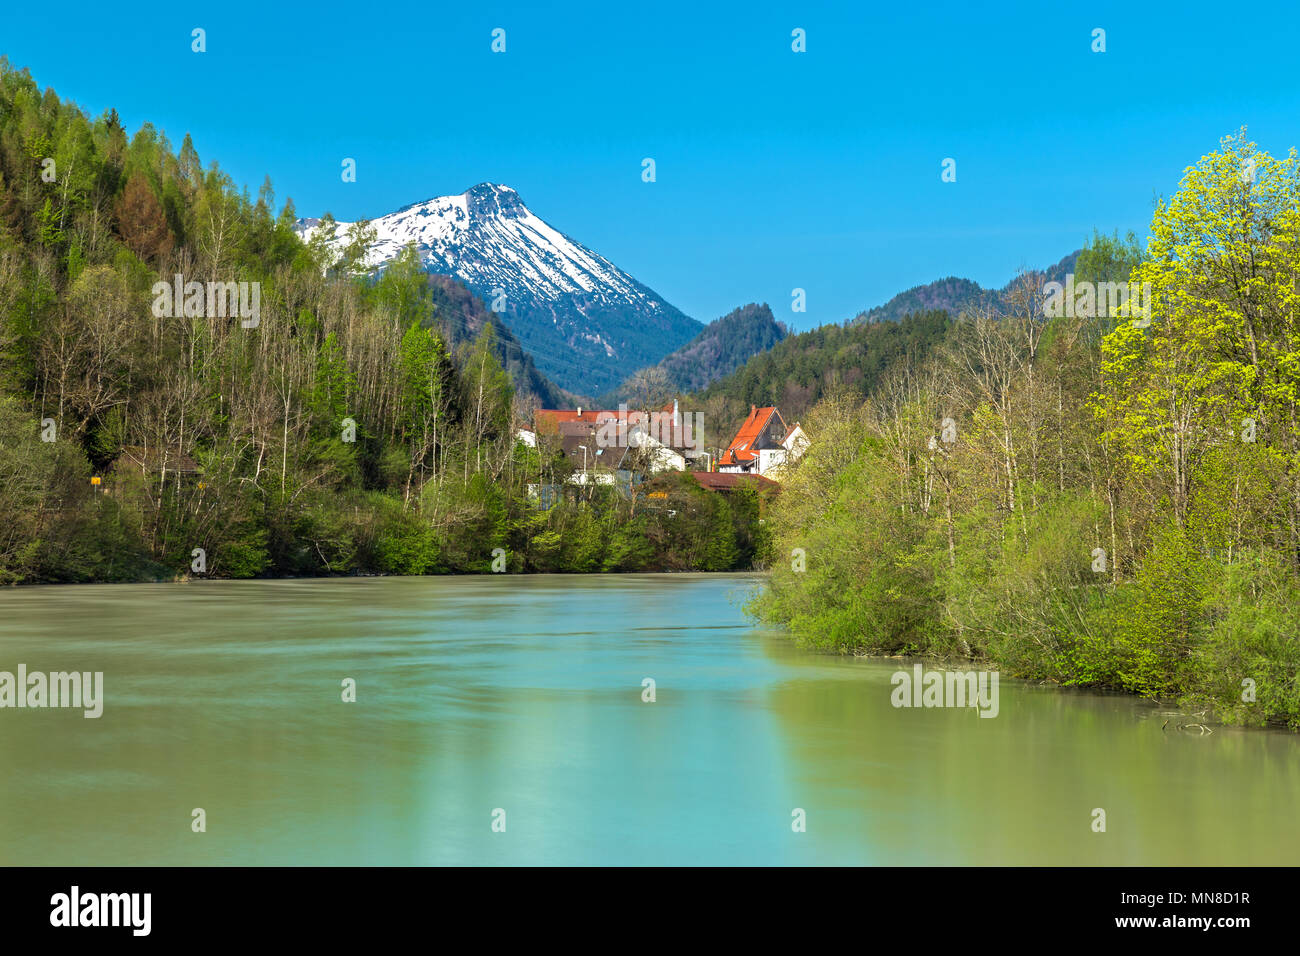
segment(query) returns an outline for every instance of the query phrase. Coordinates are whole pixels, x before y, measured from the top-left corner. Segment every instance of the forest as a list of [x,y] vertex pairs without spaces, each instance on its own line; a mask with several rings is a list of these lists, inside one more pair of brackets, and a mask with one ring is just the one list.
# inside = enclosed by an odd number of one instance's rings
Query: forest
[[[840,390],[864,397],[871,392],[887,369],[896,364],[919,364],[943,338],[952,321],[948,311],[909,313],[896,322],[830,324],[786,337],[766,351],[751,357],[741,368],[694,394],[691,404],[704,412],[706,423],[736,423],[743,421],[751,405],[776,405],[791,425],[805,415],[824,396]],[[725,427],[709,436],[724,447],[731,436]]]
[[656,365],[637,371],[616,390],[598,397],[597,404],[611,408],[617,407],[620,401],[645,396],[653,404],[661,397],[666,399],[681,393],[698,391],[744,366],[752,357],[765,353],[789,334],[789,330],[775,319],[768,305],[749,303],[712,322],[695,338],[663,359]]
[[768,520],[777,554],[769,588],[752,607],[766,621],[786,627],[804,644],[845,653],[922,656],[950,662],[976,661],[1026,679],[1121,690],[1172,701],[1225,722],[1300,726],[1300,327],[1300,170],[1294,150],[1278,159],[1258,149],[1242,130],[1187,169],[1174,195],[1158,200],[1147,241],[1095,234],[1075,262],[1075,290],[1106,282],[1150,283],[1147,311],[1080,298],[1073,315],[1045,316],[1042,275],[1025,275],[1003,307],[956,320],[922,362],[896,361],[865,396],[848,384],[829,389],[804,422],[815,442],[787,479]]
[[[1241,131],[1187,169],[1174,195],[1157,202],[1147,241],[1096,233],[1073,262],[1073,290],[1116,281],[1151,289],[1146,312],[1100,299],[1048,317],[1042,273],[1026,273],[992,304],[957,316],[935,311],[790,335],[696,396],[716,448],[752,404],[775,404],[814,439],[777,494],[703,489],[688,475],[660,475],[626,495],[611,486],[569,484],[573,463],[515,438],[525,413],[507,370],[536,375],[525,356],[464,293],[426,275],[412,249],[376,274],[360,270],[366,224],[358,223],[342,252],[297,238],[292,200],[277,206],[269,177],[254,198],[212,162],[204,168],[188,135],[177,149],[148,123],[130,137],[112,109],[95,119],[0,60],[0,582],[7,584],[297,575],[489,572],[498,553],[512,572],[772,569],[754,612],[809,645],[832,651],[982,662],[1027,679],[1109,688],[1174,700],[1220,720],[1300,727],[1300,310],[1300,162],[1263,153]],[[151,288],[179,274],[193,282],[257,284],[260,319],[154,315]]]
[[[540,380],[511,337],[504,348],[496,330],[457,291],[426,275],[411,248],[378,275],[359,269],[367,226],[357,223],[341,253],[297,238],[292,200],[277,208],[270,177],[252,197],[214,163],[204,167],[188,134],[177,149],[149,123],[129,137],[114,110],[94,119],[0,59],[0,516],[0,583],[166,580],[197,574],[216,577],[487,572],[499,548],[508,571],[729,570],[759,563],[764,543],[758,493],[706,491],[686,475],[655,479],[656,496],[566,483],[574,468],[561,454],[542,454],[516,440],[516,392],[499,358]],[[152,287],[178,275],[197,283],[246,283],[260,294],[258,319],[154,313]]]

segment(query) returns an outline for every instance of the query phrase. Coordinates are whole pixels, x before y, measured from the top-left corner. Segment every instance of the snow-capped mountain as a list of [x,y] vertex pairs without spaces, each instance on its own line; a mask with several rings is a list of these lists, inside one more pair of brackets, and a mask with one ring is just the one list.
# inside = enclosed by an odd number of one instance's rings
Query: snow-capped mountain
[[[417,203],[370,221],[377,235],[368,252],[366,266],[381,266],[413,243],[428,273],[452,275],[478,295],[503,319],[545,374],[562,387],[579,394],[594,395],[617,384],[635,369],[653,364],[698,334],[704,325],[688,317],[600,255],[564,235],[530,211],[513,188],[483,182],[460,195],[444,196]],[[298,220],[298,232],[308,241],[319,228],[320,219]],[[334,246],[345,246],[350,223],[339,222]]]

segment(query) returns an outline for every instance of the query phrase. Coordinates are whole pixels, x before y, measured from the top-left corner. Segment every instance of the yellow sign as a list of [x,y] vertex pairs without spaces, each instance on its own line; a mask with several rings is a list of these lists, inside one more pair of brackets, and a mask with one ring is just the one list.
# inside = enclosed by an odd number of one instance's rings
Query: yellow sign
[[654,492],[650,492],[648,495],[649,498],[666,499],[668,496],[667,492],[659,491]]
[[101,483],[101,477],[97,476],[93,476],[91,479],[91,484],[94,486],[99,486]]

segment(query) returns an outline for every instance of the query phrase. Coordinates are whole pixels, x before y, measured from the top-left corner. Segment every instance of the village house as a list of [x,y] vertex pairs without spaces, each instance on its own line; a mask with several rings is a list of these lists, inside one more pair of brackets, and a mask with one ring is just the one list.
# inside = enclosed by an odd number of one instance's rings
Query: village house
[[777,408],[751,406],[751,412],[717,463],[719,473],[751,474],[778,479],[784,466],[800,457],[809,443],[808,437],[798,422],[789,427]]
[[638,480],[668,471],[752,475],[779,481],[785,465],[800,458],[810,439],[799,423],[788,425],[776,407],[753,407],[723,454],[713,464],[711,455],[702,448],[700,415],[683,414],[676,400],[657,411],[592,409],[537,409],[532,430],[519,430],[518,439],[533,448],[542,440],[555,443],[574,466],[573,484],[616,484],[626,487]]
[[631,469],[623,467],[629,451],[628,446],[612,445],[605,447],[599,440],[599,429],[595,423],[579,420],[561,421],[556,424],[562,452],[573,462],[575,469],[572,484],[621,484],[631,479]]
[[655,412],[629,410],[624,406],[617,410],[539,409],[534,412],[534,430],[520,430],[518,439],[533,448],[543,440],[558,438],[559,447],[575,466],[574,483],[620,483],[632,476],[645,476],[667,471],[684,471],[698,460],[706,457],[698,423],[693,425],[676,400]]

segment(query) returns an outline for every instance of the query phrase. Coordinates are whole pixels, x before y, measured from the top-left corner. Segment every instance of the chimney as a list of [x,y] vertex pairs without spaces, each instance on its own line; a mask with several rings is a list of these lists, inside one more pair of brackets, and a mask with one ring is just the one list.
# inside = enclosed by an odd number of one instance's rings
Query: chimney
[[578,407],[577,408],[577,414],[579,418],[581,418],[582,412],[582,407],[580,406]]
[[751,409],[750,416],[751,418],[755,416],[757,410],[755,405],[751,404]]

